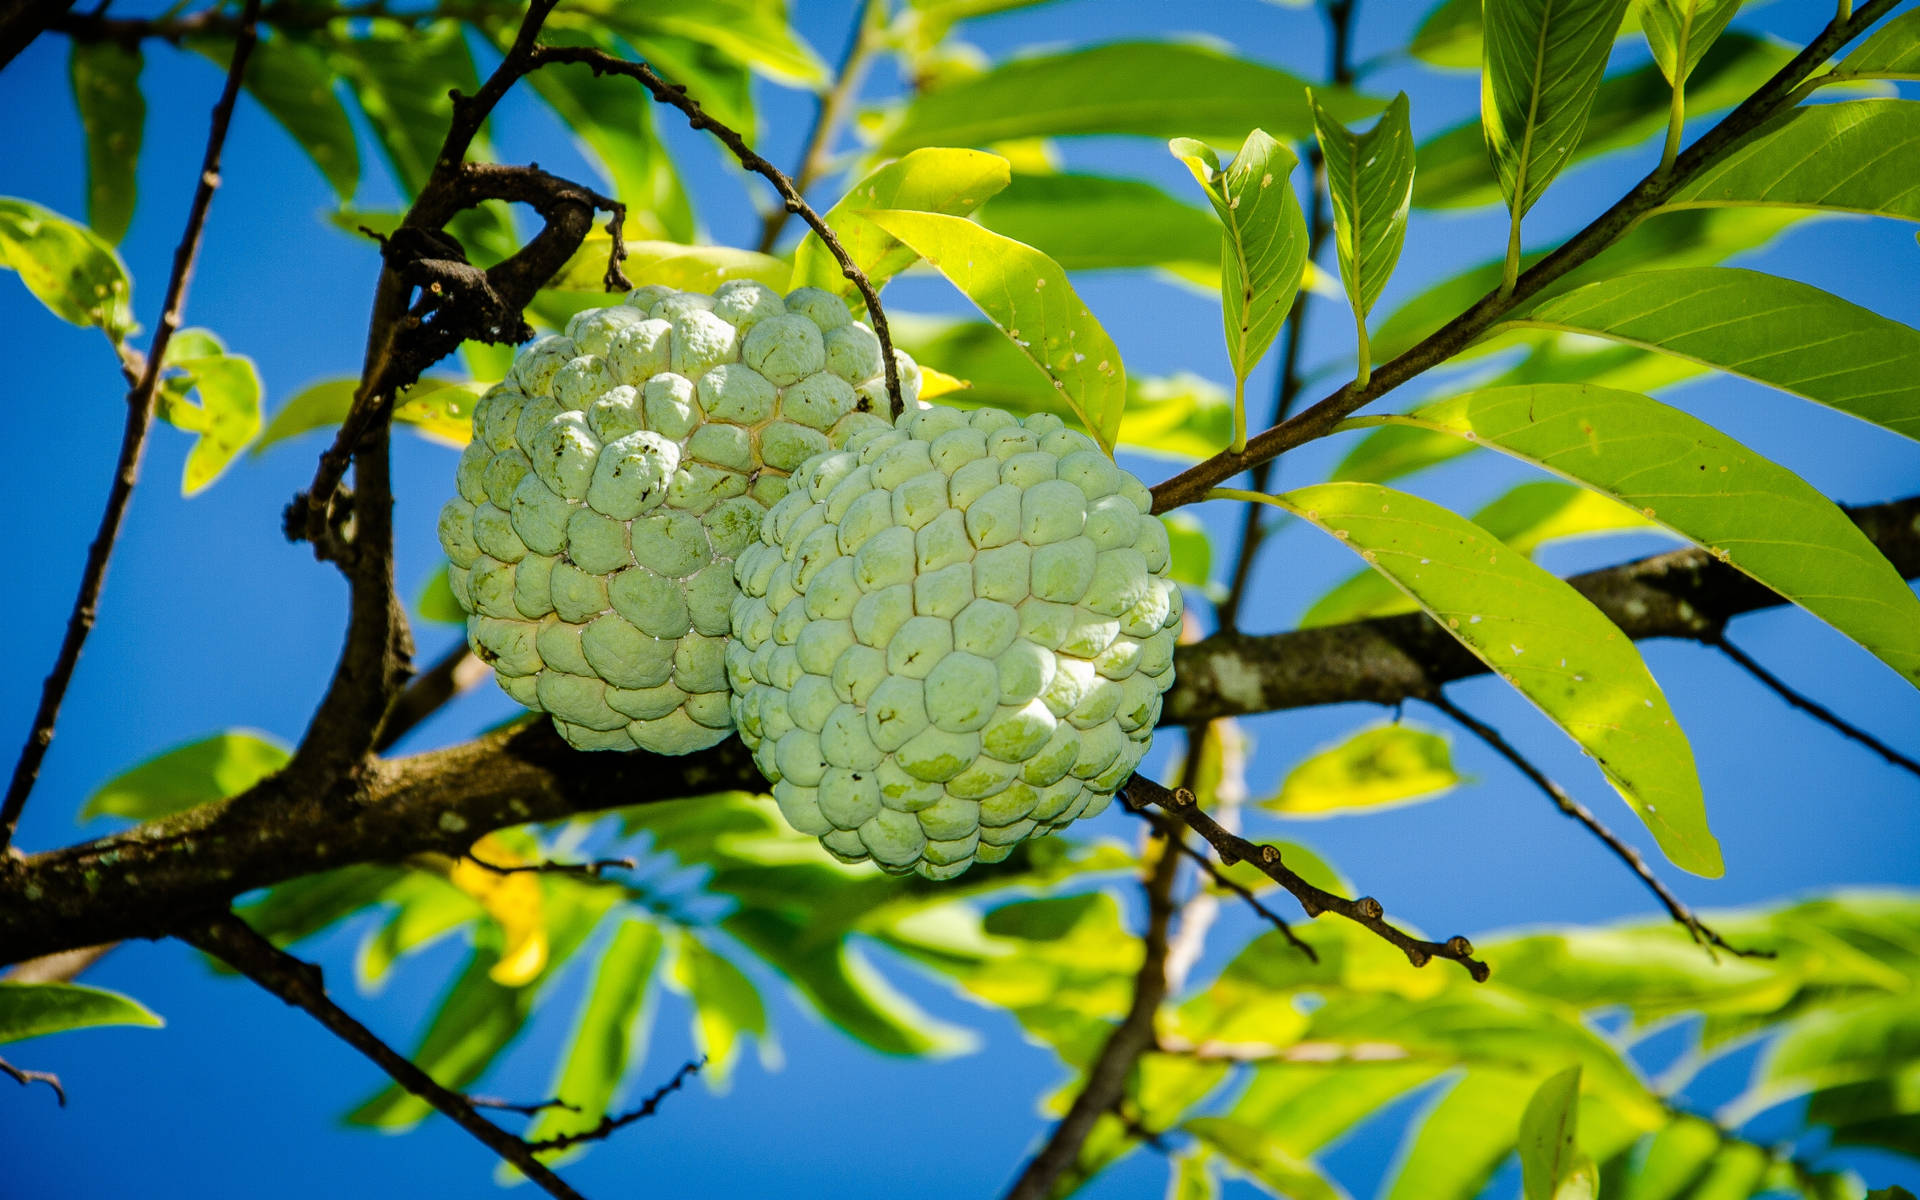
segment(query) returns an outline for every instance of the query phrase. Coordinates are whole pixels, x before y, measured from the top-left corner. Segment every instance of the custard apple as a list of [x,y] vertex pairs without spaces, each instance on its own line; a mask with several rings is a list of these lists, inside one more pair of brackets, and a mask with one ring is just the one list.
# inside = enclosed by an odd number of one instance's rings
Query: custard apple
[[[886,430],[888,405],[879,339],[830,292],[802,288],[785,297],[758,282],[735,280],[706,295],[653,286],[637,288],[620,305],[580,312],[560,336],[545,336],[522,347],[510,373],[475,406],[472,441],[458,462],[458,492],[438,518],[453,593],[468,614],[469,643],[514,700],[551,715],[556,729],[577,748],[687,753],[720,742],[733,728],[723,654],[735,585],[732,559],[755,539],[767,508],[787,493],[789,471],[864,427]],[[916,396],[920,373],[901,355],[903,400]]]
[[788,823],[846,861],[872,860],[887,871],[950,879],[976,860],[999,861],[1021,841],[1102,810],[1144,755],[1169,684],[1182,601],[1169,569],[1169,540],[1143,485],[1053,416],[930,407],[904,413],[891,429],[861,430],[840,449],[812,457],[791,476],[791,491],[768,511],[758,542],[740,551],[727,662],[736,722]]

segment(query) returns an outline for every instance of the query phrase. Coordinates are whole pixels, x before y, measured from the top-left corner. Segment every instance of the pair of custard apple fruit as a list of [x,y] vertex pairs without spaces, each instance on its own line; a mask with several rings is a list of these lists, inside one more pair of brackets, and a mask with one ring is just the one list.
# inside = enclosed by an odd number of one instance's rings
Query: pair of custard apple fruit
[[1145,753],[1171,673],[1182,603],[1169,578],[1169,540],[1142,484],[1055,416],[919,404],[920,371],[903,353],[896,358],[906,411],[891,423],[880,341],[833,293],[731,280],[708,295],[646,286],[523,347],[506,379],[482,397],[438,530],[473,649],[515,701],[546,714],[574,747],[686,754],[739,732],[766,777],[785,820],[839,858],[940,879],[1004,857],[1021,841],[1102,810]]

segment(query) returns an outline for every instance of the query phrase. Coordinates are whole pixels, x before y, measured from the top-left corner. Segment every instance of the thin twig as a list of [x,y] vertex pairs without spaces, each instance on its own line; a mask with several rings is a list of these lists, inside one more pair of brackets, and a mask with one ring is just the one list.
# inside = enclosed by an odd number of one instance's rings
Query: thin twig
[[892,418],[905,411],[898,370],[888,324],[876,289],[820,215],[805,200],[791,178],[753,150],[743,136],[707,113],[682,85],[668,83],[643,62],[628,62],[595,48],[540,45],[532,50],[535,65],[567,63],[585,65],[598,74],[613,74],[636,80],[660,102],[682,111],[692,129],[710,131],[746,169],[767,179],[780,195],[788,212],[799,215],[831,251],[843,275],[861,293],[881,347]]
[[[1173,843],[1179,851],[1197,863],[1217,885],[1236,894],[1276,929],[1311,961],[1318,962],[1319,957],[1315,949],[1298,935],[1287,921],[1265,905],[1252,890],[1230,877],[1213,859],[1181,839],[1175,839]],[[1170,819],[1142,806],[1130,809],[1153,826],[1162,836],[1171,837],[1181,827]]]
[[0,852],[7,848],[51,742],[61,706],[85,642],[94,625],[106,568],[131,498],[154,411],[155,394],[169,345],[180,323],[187,290],[214,191],[219,187],[221,158],[246,63],[255,43],[255,25],[261,0],[248,0],[222,91],[212,113],[209,132],[183,234],[177,246],[157,328],[140,377],[126,397],[127,411],[116,468],[104,511],[86,559],[82,579],[53,670],[45,680],[32,727],[13,772],[4,800],[0,800]]
[[[1288,317],[1280,370],[1268,427],[1276,426],[1290,416],[1304,390],[1301,363],[1304,341],[1304,319],[1313,293],[1303,286],[1296,295]],[[1260,506],[1248,505],[1243,513],[1241,534],[1226,597],[1216,611],[1220,630],[1235,631],[1256,560],[1270,527]],[[1334,85],[1350,84],[1354,77],[1350,57],[1350,30],[1358,0],[1330,0],[1322,10],[1329,30],[1329,70]],[[1308,149],[1307,165],[1311,191],[1308,218],[1307,264],[1313,265],[1332,225],[1324,194],[1324,156],[1316,139]],[[1251,490],[1267,491],[1278,461],[1271,458],[1252,467]]]
[[1223,451],[1152,488],[1155,513],[1200,501],[1209,490],[1245,470],[1328,433],[1347,415],[1456,355],[1548,285],[1605,250],[1700,171],[1714,163],[1763,122],[1790,106],[1795,89],[1836,51],[1888,13],[1900,0],[1871,0],[1850,17],[1837,19],[1768,81],[1680,155],[1670,171],[1656,168],[1604,213],[1524,273],[1512,289],[1497,288],[1399,356],[1375,369],[1365,387],[1351,381],[1306,409],[1251,439],[1242,453]]
[[438,1083],[416,1064],[387,1045],[328,997],[318,968],[278,948],[230,912],[179,933],[182,940],[223,961],[287,1003],[308,1012],[329,1031],[373,1061],[407,1091],[430,1103],[552,1196],[567,1200],[585,1199],[535,1156],[536,1146],[504,1130],[482,1116],[469,1098]]
[[1620,838],[1590,811],[1516,749],[1494,728],[1471,715],[1437,690],[1425,699],[1503,757],[1552,800],[1563,814],[1577,821],[1627,865],[1665,907],[1674,920],[1685,928],[1712,958],[1715,946],[1738,957],[1773,958],[1773,952],[1734,947],[1698,918],[1696,914],[1657,878],[1638,851]]
[[554,1110],[578,1113],[580,1110],[578,1106],[558,1098],[533,1102],[516,1102],[494,1097],[475,1095],[467,1095],[467,1102],[475,1108],[512,1112],[517,1114],[531,1116]]
[[1894,749],[1791,687],[1729,641],[1723,633],[1708,642],[1787,703],[1803,711],[1848,738],[1865,746],[1890,763],[1916,775],[1920,775],[1920,763]]
[[1155,1043],[1155,1016],[1168,990],[1165,969],[1174,904],[1172,896],[1180,860],[1175,837],[1166,840],[1157,858],[1151,864],[1147,887],[1148,923],[1144,938],[1143,960],[1136,977],[1133,996],[1127,1015],[1113,1030],[1088,1070],[1085,1083],[1046,1142],[1009,1190],[1005,1200],[1038,1200],[1051,1195],[1056,1181],[1077,1161],[1081,1149],[1101,1115],[1112,1111],[1124,1096],[1136,1060]]
[[411,680],[396,699],[374,746],[375,752],[384,754],[400,740],[456,696],[478,685],[491,674],[491,668],[476,658],[463,640]]
[[1188,789],[1173,790],[1136,773],[1120,792],[1129,805],[1156,804],[1209,841],[1224,864],[1247,860],[1294,895],[1310,918],[1329,912],[1354,921],[1400,949],[1415,967],[1424,966],[1435,957],[1457,962],[1478,982],[1489,977],[1488,965],[1473,957],[1472,943],[1458,934],[1441,943],[1415,938],[1385,920],[1383,906],[1371,896],[1350,900],[1315,886],[1285,866],[1278,846],[1254,843],[1227,830],[1201,809]]
[[0,1071],[24,1086],[37,1082],[45,1084],[53,1090],[61,1107],[66,1106],[66,1094],[59,1078],[51,1073],[16,1067],[4,1059],[0,1059]]
[[620,1115],[606,1115],[592,1128],[588,1130],[525,1143],[530,1150],[540,1153],[548,1153],[590,1141],[603,1140],[620,1129],[653,1115],[666,1097],[677,1091],[707,1063],[705,1056],[683,1064],[670,1080],[653,1091],[638,1107]]
[[523,864],[505,865],[489,862],[469,852],[462,858],[490,873],[505,876],[520,874],[560,874],[599,879],[609,870],[633,870],[637,863],[631,858],[600,859],[584,862],[543,861]]
[[[876,21],[877,9],[874,0],[858,0],[854,20],[845,51],[836,71],[832,85],[821,93],[817,110],[796,169],[792,177],[795,190],[803,195],[822,173],[840,123],[864,76],[870,40]],[[783,204],[768,211],[764,218],[757,248],[760,253],[772,253],[793,210]]]

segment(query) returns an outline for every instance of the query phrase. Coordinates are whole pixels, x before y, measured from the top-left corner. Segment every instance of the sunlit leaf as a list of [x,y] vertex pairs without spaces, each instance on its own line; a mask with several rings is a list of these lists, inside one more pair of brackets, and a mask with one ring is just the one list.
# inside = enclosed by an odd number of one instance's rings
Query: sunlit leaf
[[160,417],[197,436],[185,463],[182,494],[191,496],[211,485],[260,431],[262,383],[251,358],[227,353],[217,338],[206,330],[182,330],[167,346],[166,363],[171,372],[164,378],[158,399]]
[[415,195],[424,185],[438,154],[453,111],[449,88],[471,95],[478,89],[478,79],[460,22],[441,19],[415,26],[384,18],[372,19],[367,34],[331,51],[330,66],[348,81],[348,90],[364,112],[405,195]]
[[[897,209],[965,216],[1007,186],[1010,178],[1009,163],[998,155],[965,149],[931,148],[914,150],[876,170],[851,187],[844,198],[823,216],[852,260],[877,288],[914,263],[917,253],[864,217],[864,209]],[[796,248],[792,274],[794,286],[820,287],[850,297],[858,294],[822,241],[811,231]]]
[[483,913],[476,900],[431,871],[413,871],[380,893],[379,902],[393,908],[387,919],[363,937],[355,958],[355,982],[363,992],[371,993],[383,985],[398,960],[477,920]]
[[1458,439],[1408,427],[1391,426],[1371,430],[1359,439],[1328,475],[1330,479],[1357,482],[1383,483],[1453,459],[1471,452],[1472,448]]
[[[1631,641],[1580,593],[1460,516],[1424,500],[1370,484],[1329,483],[1301,489],[1263,500],[1330,531],[1415,598],[1437,622],[1586,749],[1676,866],[1714,878],[1724,870],[1717,844],[1708,829],[1697,774],[1687,739]],[[1257,495],[1222,489],[1215,496],[1245,500]]]
[[1920,80],[1920,11],[1910,11],[1896,15],[1875,31],[1837,65],[1836,72],[1845,76],[1897,80]]
[[[784,292],[789,288],[791,268],[779,258],[724,246],[698,246],[656,241],[626,242],[627,256],[622,267],[637,286],[658,285],[682,290],[710,293],[722,283],[732,279],[752,279]],[[549,282],[550,289],[596,293],[595,303],[603,306],[619,302],[617,297],[604,293],[603,281],[608,259],[609,239],[602,230],[589,234],[564,268]]]
[[1486,0],[1483,56],[1482,123],[1490,153],[1515,226],[1574,155],[1586,126],[1613,42],[1629,0]]
[[990,230],[1041,249],[1068,271],[1163,266],[1190,280],[1217,276],[1220,263],[1220,228],[1204,209],[1177,200],[1155,185],[1143,181],[1082,174],[1022,174],[980,211],[979,222]]
[[123,263],[111,245],[93,231],[28,201],[0,196],[0,264],[17,272],[25,286],[55,314],[73,324],[100,328],[118,343],[135,330],[130,304],[131,284]]
[[1714,205],[1757,205],[1857,212],[1920,221],[1920,100],[1864,99],[1791,108],[1761,126],[1745,139],[1683,182],[1662,206],[1667,209]]
[[[921,145],[980,146],[1015,138],[1114,133],[1161,137],[1190,136],[1237,145],[1254,127],[1263,126],[1284,139],[1310,136],[1312,125],[1302,94],[1307,81],[1280,69],[1244,59],[1207,45],[1145,41],[1113,43],[1012,59],[979,76],[918,95],[885,134],[876,152],[893,155]],[[1355,120],[1379,109],[1382,102],[1340,88],[1322,91],[1321,102],[1341,120]]]
[[894,210],[864,212],[865,217],[914,250],[980,308],[1050,385],[1058,404],[1078,417],[1103,448],[1111,452],[1126,401],[1126,374],[1114,342],[1076,294],[1061,268],[1036,249],[994,234],[965,219],[937,214]]
[[1415,167],[1407,97],[1403,91],[1391,102],[1375,126],[1364,135],[1355,135],[1336,121],[1309,97],[1323,158],[1334,217],[1333,226],[1341,272],[1356,322],[1361,366],[1358,381],[1366,383],[1369,359],[1366,319],[1398,261],[1403,243]]
[[1544,1079],[1529,1100],[1519,1122],[1517,1148],[1521,1162],[1525,1200],[1558,1200],[1563,1180],[1573,1173],[1576,1154],[1576,1133],[1581,1070],[1577,1064]]
[[137,193],[135,173],[142,141],[146,108],[139,81],[144,59],[137,45],[129,47],[110,41],[90,42],[74,40],[70,53],[70,80],[86,143],[88,225],[103,239],[114,244],[122,241],[133,215]]
[[1920,681],[1920,598],[1859,528],[1831,501],[1798,476],[1686,413],[1639,394],[1575,383],[1480,390],[1427,405],[1406,416],[1364,419],[1419,426],[1487,445],[1596,489],[1693,541],[1859,642],[1910,681]]
[[[248,94],[301,146],[343,202],[350,201],[357,189],[360,173],[359,150],[352,123],[334,88],[335,72],[321,52],[303,41],[274,34],[257,41],[247,63],[243,84]],[[233,47],[232,39],[197,36],[184,43],[224,70],[230,61]]]
[[1440,0],[1421,20],[1406,48],[1410,55],[1432,66],[1466,70],[1478,70],[1481,64],[1482,13],[1480,0]]
[[640,36],[662,32],[709,45],[777,81],[790,86],[813,87],[827,81],[827,69],[816,54],[788,23],[785,3],[762,0],[656,0],[640,6],[627,0],[577,0],[568,7],[601,19],[620,32]]
[[161,1026],[164,1022],[140,1003],[121,994],[96,988],[65,983],[23,983],[0,980],[0,1044],[81,1028],[108,1025]]
[[[471,1084],[519,1034],[534,1007],[535,989],[502,985],[491,977],[499,958],[495,951],[482,947],[473,952],[462,971],[448,985],[423,1037],[408,1057],[442,1085],[461,1091]],[[410,1128],[434,1112],[428,1102],[391,1084],[346,1115],[349,1124],[396,1130]]]
[[1227,1117],[1197,1117],[1184,1122],[1182,1128],[1272,1193],[1300,1200],[1346,1200],[1346,1192],[1309,1161],[1296,1158],[1279,1146],[1267,1132]]
[[[472,406],[486,386],[472,381],[455,381],[427,378],[407,389],[394,413],[394,420],[430,439],[453,445],[464,445],[470,437]],[[313,430],[336,428],[350,411],[358,380],[336,379],[308,386],[281,406],[254,444],[252,452],[258,454],[273,445]]]
[[670,980],[676,989],[687,996],[693,1008],[693,1028],[697,1043],[708,1062],[701,1075],[715,1091],[725,1090],[743,1038],[750,1037],[765,1043],[770,1033],[765,1005],[754,983],[729,959],[713,950],[689,932],[675,938]]
[[1543,302],[1513,325],[1589,334],[1661,351],[1798,394],[1914,438],[1920,438],[1920,376],[1911,369],[1920,348],[1919,331],[1799,281],[1743,269],[1702,267],[1688,269],[1642,271],[1592,283]]
[[1479,1194],[1499,1164],[1513,1151],[1515,1126],[1525,1104],[1525,1081],[1505,1072],[1478,1072],[1465,1076],[1409,1127],[1409,1137],[1399,1156],[1390,1187],[1383,1188],[1384,1200],[1469,1200]]
[[413,608],[416,615],[423,619],[440,623],[461,626],[466,625],[467,615],[452,592],[448,575],[448,564],[443,562],[422,586],[416,596]]
[[645,920],[630,918],[621,921],[600,957],[549,1093],[571,1105],[571,1109],[547,1109],[536,1119],[526,1136],[537,1141],[593,1128],[610,1109],[623,1081],[645,1061],[650,1021],[646,1021],[647,996],[664,941],[658,927]]
[[1167,527],[1171,554],[1170,578],[1191,587],[1205,589],[1210,581],[1212,552],[1210,541],[1203,525],[1197,520],[1185,514],[1175,513],[1165,515],[1161,518]]
[[1221,284],[1224,330],[1229,360],[1236,374],[1235,422],[1232,449],[1243,448],[1246,436],[1243,392],[1246,379],[1271,347],[1300,289],[1308,241],[1305,220],[1288,178],[1298,162],[1293,153],[1260,129],[1253,130],[1224,171],[1211,147],[1188,137],[1174,138],[1168,147],[1187,166],[1208,197],[1222,223]]
[[1407,723],[1395,723],[1368,728],[1303,760],[1290,771],[1277,794],[1261,804],[1265,808],[1294,817],[1318,816],[1411,803],[1440,795],[1463,781],[1452,765],[1448,741],[1440,734]]
[[1219,1183],[1211,1165],[1211,1156],[1203,1152],[1188,1151],[1171,1155],[1168,1160],[1170,1175],[1165,1200],[1218,1200],[1220,1193]]
[[543,890],[538,872],[501,870],[529,865],[527,860],[498,835],[486,834],[475,841],[466,855],[450,860],[434,855],[433,860],[454,887],[474,899],[501,930],[502,951],[488,973],[493,982],[516,987],[530,983],[546,966],[549,947],[545,925]]
[[289,749],[268,735],[245,730],[230,730],[179,746],[111,779],[90,796],[80,812],[81,821],[103,814],[146,821],[237,794],[282,768],[291,758]]
[[1656,63],[1665,77],[1678,88],[1684,84],[1712,44],[1739,10],[1741,0],[1639,0],[1638,11],[1642,27]]

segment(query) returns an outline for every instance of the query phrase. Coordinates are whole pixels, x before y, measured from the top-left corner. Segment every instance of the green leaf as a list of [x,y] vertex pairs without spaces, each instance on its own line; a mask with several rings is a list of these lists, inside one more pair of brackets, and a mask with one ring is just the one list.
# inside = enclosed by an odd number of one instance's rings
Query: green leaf
[[451,591],[447,563],[443,562],[420,589],[414,602],[414,611],[423,620],[464,627],[468,616]]
[[1389,1189],[1384,1189],[1385,1200],[1469,1200],[1480,1193],[1496,1168],[1512,1150],[1515,1124],[1522,1110],[1525,1081],[1509,1073],[1485,1071],[1468,1074],[1411,1126]]
[[765,1043],[770,1031],[764,1003],[752,981],[732,961],[716,952],[688,932],[677,936],[670,978],[676,989],[687,995],[694,1010],[693,1029],[696,1042],[708,1060],[702,1076],[714,1090],[725,1090],[744,1034]]
[[648,1024],[640,1024],[637,1043],[640,1053],[636,1057],[635,1023],[642,1019],[651,980],[664,943],[659,928],[648,921],[630,918],[620,922],[600,959],[572,1031],[549,1094],[573,1106],[574,1111],[554,1108],[543,1111],[526,1134],[535,1141],[592,1129],[609,1110],[625,1075],[644,1061]]
[[1676,87],[1682,86],[1713,43],[1739,10],[1741,0],[1639,0],[1638,13],[1650,50],[1663,75]]
[[[459,976],[448,986],[424,1036],[409,1058],[442,1085],[460,1091],[468,1087],[519,1034],[532,1010],[536,991],[533,987],[509,987],[496,982],[489,975],[500,957],[494,949],[477,947]],[[427,1102],[391,1083],[346,1116],[349,1124],[393,1130],[410,1129],[435,1111]]]
[[102,239],[114,244],[123,240],[132,217],[137,196],[135,171],[141,147],[146,108],[139,81],[144,58],[137,46],[127,47],[111,41],[89,42],[74,40],[70,55],[70,80],[86,142],[88,223]]
[[1364,418],[1361,423],[1407,424],[1450,434],[1497,449],[1595,489],[1704,547],[1719,558],[1816,615],[1878,656],[1911,682],[1920,683],[1920,599],[1874,545],[1838,507],[1798,476],[1692,416],[1635,393],[1572,383],[1480,390],[1425,406],[1402,417]]
[[[781,291],[789,290],[791,268],[782,260],[755,252],[720,246],[698,246],[656,241],[627,242],[628,257],[623,268],[637,286],[656,285],[707,293],[730,279],[753,279]],[[610,241],[604,232],[598,231],[589,235],[559,274],[550,283],[551,289],[594,293],[600,306],[618,302],[618,297],[604,293],[603,281]]]
[[131,283],[123,263],[111,245],[95,232],[28,201],[0,196],[0,265],[16,271],[29,291],[59,317],[75,325],[99,327],[118,344],[136,329],[130,306]]
[[[256,41],[242,81],[247,93],[303,148],[343,203],[353,198],[361,172],[358,146],[351,120],[334,89],[335,71],[313,45],[275,34]],[[232,39],[188,38],[184,44],[226,70],[233,51]]]
[[1785,390],[1920,440],[1920,376],[1911,368],[1920,352],[1920,332],[1804,283],[1744,269],[1701,267],[1689,269],[1643,271],[1592,283],[1543,302],[1511,326],[1595,335],[1680,357]]
[[[350,91],[365,114],[405,195],[416,195],[429,177],[452,115],[451,88],[471,96],[479,85],[461,23],[451,20],[438,20],[412,28],[391,19],[377,18],[370,22],[368,34],[343,44],[330,54],[331,64],[347,81]],[[475,140],[475,157],[482,157],[483,142]]]
[[1071,173],[1046,175],[1022,174],[978,213],[979,223],[999,234],[1041,249],[1068,271],[1152,267],[1165,267],[1186,280],[1205,280],[1209,288],[1217,287],[1220,262],[1220,234],[1218,224],[1202,209],[1175,199],[1157,186],[1143,181]]
[[706,45],[753,68],[777,82],[794,87],[816,87],[828,81],[828,71],[815,52],[788,24],[784,0],[657,0],[641,6],[627,0],[578,0],[568,7],[604,20],[609,26],[627,35],[668,34]]
[[368,931],[359,946],[354,965],[355,983],[365,993],[372,993],[382,985],[398,961],[483,916],[485,911],[477,900],[433,872],[413,871],[379,895],[378,901],[393,906],[393,911],[381,925]]
[[291,758],[290,750],[267,735],[245,730],[230,730],[173,748],[121,774],[97,789],[88,799],[79,816],[83,821],[103,814],[146,821],[240,793],[282,768]]
[[1606,778],[1647,826],[1675,866],[1715,878],[1724,870],[1717,844],[1708,828],[1695,765],[1685,736],[1630,639],[1569,584],[1536,566],[1472,523],[1426,500],[1370,484],[1329,483],[1270,497],[1221,488],[1214,497],[1267,502],[1332,532],[1412,597],[1445,629],[1563,729],[1595,759]]
[[1377,124],[1366,135],[1355,135],[1337,122],[1308,95],[1326,168],[1340,268],[1357,325],[1360,348],[1359,382],[1364,385],[1369,375],[1366,320],[1401,254],[1415,168],[1407,97],[1403,91],[1391,102]]
[[1517,1145],[1522,1171],[1525,1200],[1556,1200],[1563,1182],[1573,1171],[1576,1148],[1576,1135],[1581,1069],[1577,1064],[1546,1078],[1534,1092],[1520,1118]]
[[1357,441],[1329,474],[1330,479],[1358,482],[1383,483],[1453,459],[1471,452],[1472,448],[1455,439],[1408,427],[1384,427],[1371,431]]
[[1211,147],[1190,138],[1173,138],[1168,147],[1187,166],[1206,193],[1222,223],[1221,282],[1224,328],[1229,360],[1236,374],[1235,424],[1231,448],[1239,452],[1245,446],[1244,383],[1274,341],[1300,289],[1307,248],[1307,227],[1289,178],[1298,161],[1292,152],[1256,127],[1224,171]]
[[1555,177],[1572,158],[1587,124],[1613,42],[1626,11],[1628,0],[1486,0],[1483,56],[1482,121],[1488,147],[1514,227]]
[[1432,66],[1476,71],[1481,65],[1482,12],[1480,0],[1442,0],[1423,17],[1406,49],[1415,58]]
[[1170,577],[1182,584],[1204,590],[1210,582],[1211,564],[1211,545],[1203,525],[1197,520],[1185,514],[1173,513],[1160,517],[1167,527],[1171,557]]
[[1218,1200],[1220,1193],[1219,1182],[1214,1173],[1211,1156],[1203,1152],[1185,1151],[1168,1156],[1170,1176],[1164,1200]]
[[[1481,123],[1468,121],[1446,129],[1421,144],[1416,151],[1420,167],[1413,194],[1414,208],[1470,207],[1500,202],[1504,196],[1500,181],[1488,158]],[[1572,159],[1579,161],[1637,144],[1666,127],[1670,115],[1671,87],[1652,63],[1602,81]],[[1687,91],[1688,112],[1702,113],[1739,104],[1792,57],[1792,48],[1734,31],[1717,40],[1697,69]]]
[[[1013,139],[1088,134],[1129,134],[1164,138],[1183,135],[1236,144],[1258,125],[1289,139],[1309,136],[1313,125],[1304,103],[1275,103],[1275,97],[1300,97],[1307,81],[1287,72],[1199,44],[1145,41],[1113,43],[1009,60],[976,77],[918,95],[883,136],[876,152],[885,156],[921,146],[982,146]],[[1383,101],[1337,88],[1322,91],[1321,100],[1340,120],[1355,120],[1379,109]]]
[[[405,391],[393,415],[395,421],[434,441],[464,446],[470,435],[472,406],[487,386],[473,381],[454,381],[431,378],[422,380]],[[311,385],[290,398],[275,414],[253,445],[252,453],[259,454],[271,446],[310,431],[338,427],[350,411],[358,380],[334,379]]]
[[1407,804],[1441,795],[1463,781],[1452,765],[1448,742],[1442,735],[1414,725],[1397,723],[1371,727],[1312,755],[1292,768],[1276,795],[1260,803],[1262,808],[1296,817],[1312,817]]
[[[957,217],[965,216],[1007,186],[1011,176],[1008,161],[997,155],[963,149],[931,148],[916,150],[872,172],[848,190],[844,198],[823,216],[835,233],[850,258],[876,288],[913,264],[916,253],[866,218],[863,209],[893,209],[940,213]],[[851,298],[858,294],[818,235],[809,232],[796,248],[792,273],[794,286],[816,286]]]
[[1184,1122],[1180,1127],[1274,1194],[1297,1200],[1347,1200],[1346,1192],[1310,1162],[1290,1155],[1264,1130],[1227,1117],[1197,1117]]
[[[1547,541],[1615,531],[1643,531],[1658,527],[1637,512],[1586,488],[1555,481],[1530,481],[1517,485],[1476,512],[1471,520],[1515,550],[1530,557]],[[1299,628],[1312,628],[1401,612],[1417,611],[1418,605],[1376,571],[1361,571],[1330,590],[1299,619]],[[1383,428],[1430,434],[1434,432],[1417,426],[1390,425]],[[1437,434],[1459,445],[1472,444],[1445,434]]]
[[1920,80],[1920,11],[1909,11],[1896,16],[1878,29],[1838,65],[1835,73],[1851,77],[1896,80]]
[[912,249],[956,286],[1020,349],[1025,359],[1049,381],[1058,403],[1079,418],[1103,448],[1111,454],[1125,402],[1127,377],[1116,346],[1073,289],[1059,265],[1031,247],[994,234],[963,218],[921,212],[867,211],[862,215]]
[[1920,222],[1920,102],[1895,99],[1867,99],[1792,108],[1767,122],[1717,160],[1685,181],[1661,207],[1667,209],[1720,205],[1757,205],[1865,213]]
[[182,494],[191,497],[212,484],[261,430],[261,379],[251,358],[227,353],[216,337],[203,330],[183,330],[167,346],[166,362],[171,371],[161,388],[159,415],[175,426],[198,435],[188,455],[183,473]]
[[165,1022],[135,1000],[115,992],[67,983],[23,983],[0,980],[0,1044],[73,1029],[104,1025],[129,1025],[160,1026]]

